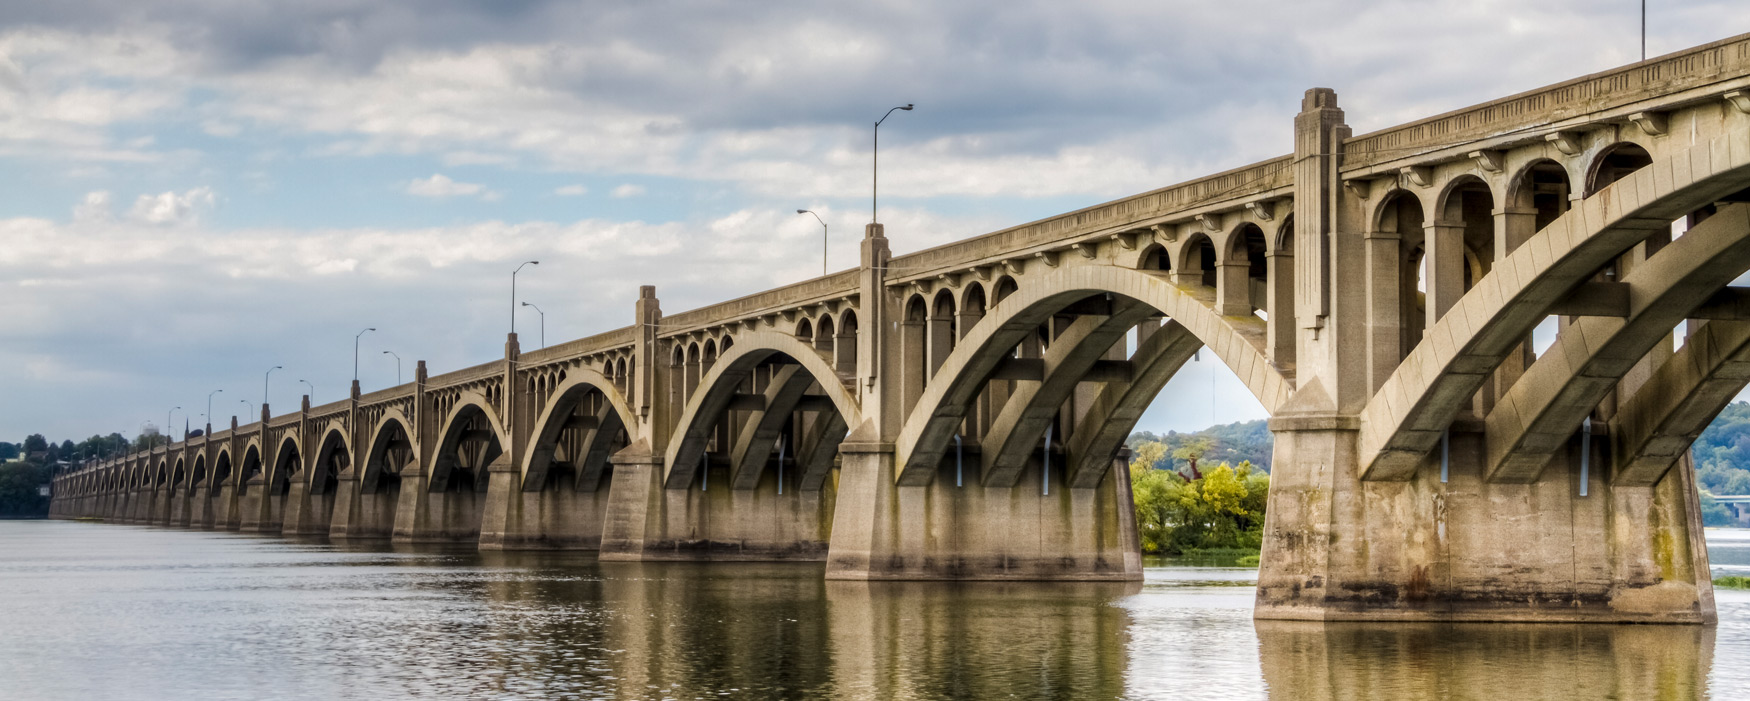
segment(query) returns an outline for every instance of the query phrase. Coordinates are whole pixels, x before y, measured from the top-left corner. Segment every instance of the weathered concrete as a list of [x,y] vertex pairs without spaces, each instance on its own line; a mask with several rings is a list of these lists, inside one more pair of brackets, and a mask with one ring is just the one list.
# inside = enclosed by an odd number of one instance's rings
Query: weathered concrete
[[[652,286],[639,289],[631,326],[525,353],[513,333],[494,361],[432,377],[420,362],[412,383],[275,416],[91,466],[57,479],[54,514],[276,533],[476,543],[482,549],[600,549],[602,560],[824,560],[829,579],[1141,579],[1123,439],[1173,375],[1200,347],[1229,368],[1271,417],[1277,443],[1256,613],[1260,618],[1704,622],[1715,616],[1687,443],[1750,376],[1741,366],[1750,291],[1722,288],[1750,263],[1750,35],[1369,134],[1352,135],[1335,90],[1308,90],[1293,124],[1294,154],[904,256],[893,256],[883,224],[865,229],[858,268],[682,313],[664,314]],[[1559,314],[1564,331],[1542,358],[1532,354],[1531,329]],[[1672,352],[1671,327],[1688,319],[1699,347]]]

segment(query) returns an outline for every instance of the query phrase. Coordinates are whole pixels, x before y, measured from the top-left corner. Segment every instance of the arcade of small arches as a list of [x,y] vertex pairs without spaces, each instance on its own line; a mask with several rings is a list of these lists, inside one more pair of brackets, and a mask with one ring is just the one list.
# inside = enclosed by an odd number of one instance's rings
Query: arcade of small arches
[[[525,354],[511,335],[503,359],[437,376],[420,363],[413,383],[274,416],[79,470],[57,480],[54,515],[203,528],[409,542],[472,542],[484,549],[595,549],[603,560],[814,560],[836,579],[1136,580],[1142,576],[1123,440],[1195,352],[1213,353],[1272,417],[1274,470],[1256,613],[1268,618],[1708,622],[1714,615],[1687,445],[1750,379],[1750,292],[1731,285],[1750,268],[1750,37],[1742,37],[1372,134],[1351,135],[1332,90],[1309,90],[1294,123],[1295,154],[919,253],[893,256],[882,224],[867,227],[858,268],[681,314],[664,315],[652,286],[639,291],[632,326]],[[1557,333],[1540,355],[1532,333],[1552,317]]]

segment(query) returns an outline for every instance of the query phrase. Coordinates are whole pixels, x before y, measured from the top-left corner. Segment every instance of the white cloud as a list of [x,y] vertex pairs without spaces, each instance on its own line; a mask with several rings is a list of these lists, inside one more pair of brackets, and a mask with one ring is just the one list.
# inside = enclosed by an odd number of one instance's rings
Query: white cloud
[[405,190],[408,194],[422,197],[443,198],[462,196],[479,196],[482,200],[493,201],[499,200],[499,194],[489,190],[483,185],[475,183],[458,182],[441,174],[434,174],[428,178],[415,179],[407,183]]
[[153,195],[140,195],[127,215],[134,220],[157,225],[179,224],[193,221],[216,204],[216,197],[209,187],[199,187],[180,193],[169,191]]
[[91,223],[108,221],[112,216],[111,206],[112,198],[110,192],[101,190],[87,193],[79,204],[73,208],[73,217],[76,222],[82,222]]
[[585,186],[580,184],[574,184],[559,187],[554,190],[554,194],[561,196],[573,197],[587,194],[589,189]]
[[610,195],[615,198],[628,198],[637,197],[643,195],[646,191],[643,186],[634,184],[623,184],[614,188]]

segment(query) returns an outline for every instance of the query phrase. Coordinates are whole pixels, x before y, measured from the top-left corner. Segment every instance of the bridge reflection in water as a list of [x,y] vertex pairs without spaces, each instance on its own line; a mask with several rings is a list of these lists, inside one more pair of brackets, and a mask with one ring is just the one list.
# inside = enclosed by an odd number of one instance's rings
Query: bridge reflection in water
[[1710,627],[1654,625],[1528,624],[1329,623],[1257,620],[1261,669],[1272,699],[1309,700],[1439,698],[1509,699],[1706,699],[1707,681],[1713,658],[1715,630]]
[[1750,654],[1743,594],[1722,591],[1720,626],[1674,626],[1253,622],[1251,571],[1201,568],[1150,568],[1143,583],[982,583],[822,581],[820,563],[601,563],[593,555],[564,552],[494,552],[381,543],[337,546],[176,530],[0,522],[0,695],[9,698],[174,698],[192,701],[258,697],[329,699],[424,698],[1159,698],[1192,699],[1506,698],[1574,699],[1745,698],[1750,679],[1732,661]]

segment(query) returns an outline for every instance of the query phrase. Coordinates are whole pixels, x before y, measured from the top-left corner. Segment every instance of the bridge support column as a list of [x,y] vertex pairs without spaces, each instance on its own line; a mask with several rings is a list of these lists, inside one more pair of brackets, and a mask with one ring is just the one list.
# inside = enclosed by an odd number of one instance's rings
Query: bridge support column
[[1594,435],[1586,496],[1579,496],[1580,445],[1577,439],[1533,483],[1490,483],[1482,480],[1484,451],[1480,432],[1450,433],[1446,483],[1441,480],[1442,451],[1438,449],[1405,481],[1361,481],[1356,451],[1357,420],[1343,415],[1281,414],[1270,421],[1275,437],[1272,481],[1255,612],[1259,619],[1350,620],[1703,623],[1715,620],[1691,465],[1679,465],[1653,487],[1616,486],[1608,483],[1608,440]]
[[956,488],[951,466],[928,485],[902,486],[896,483],[893,446],[881,443],[847,441],[840,448],[843,461],[826,576],[838,580],[999,580],[1140,581],[1142,573],[1127,466],[1119,458],[1096,488],[1073,488],[1062,481],[1063,471],[1054,469],[1049,495],[1041,487],[1043,464],[1036,458],[1025,468],[1017,487],[984,487],[975,478]]

